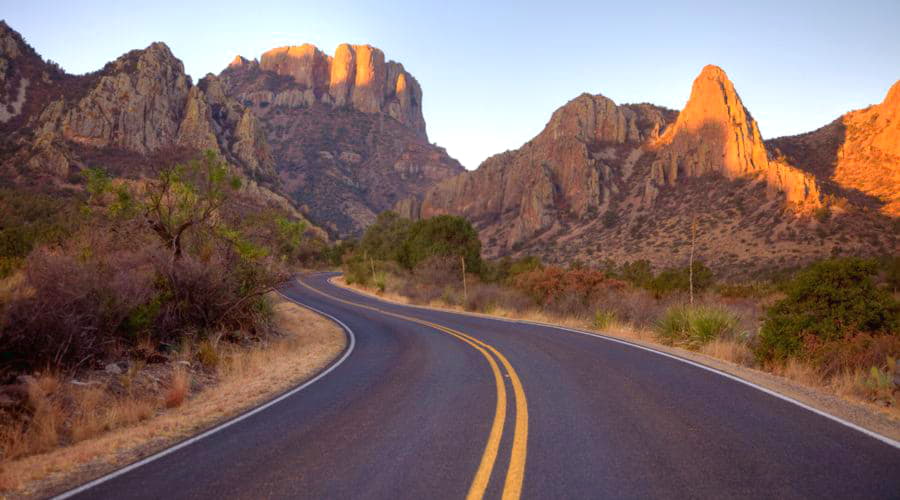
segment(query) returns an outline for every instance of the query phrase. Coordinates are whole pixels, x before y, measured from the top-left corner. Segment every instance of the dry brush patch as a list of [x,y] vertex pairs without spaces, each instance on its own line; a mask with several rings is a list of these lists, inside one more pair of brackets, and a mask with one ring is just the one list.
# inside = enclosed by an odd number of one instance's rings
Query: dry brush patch
[[172,443],[257,405],[318,372],[343,351],[346,341],[343,332],[330,321],[284,299],[276,298],[274,308],[276,326],[281,335],[260,345],[240,346],[225,343],[215,347],[219,362],[213,370],[205,369],[198,355],[201,349],[194,349],[189,361],[184,356],[162,366],[129,365],[129,369],[112,377],[97,375],[97,380],[73,380],[47,373],[27,380],[28,398],[33,417],[28,427],[4,422],[0,434],[4,444],[4,458],[0,466],[0,491],[28,496],[52,494],[164,448]]

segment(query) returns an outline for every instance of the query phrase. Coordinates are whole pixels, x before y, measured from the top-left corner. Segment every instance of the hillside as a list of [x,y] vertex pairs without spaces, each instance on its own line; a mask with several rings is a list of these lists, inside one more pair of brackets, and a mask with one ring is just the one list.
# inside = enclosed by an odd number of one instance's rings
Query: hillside
[[772,139],[766,143],[778,156],[782,156],[792,163],[815,174],[828,192],[851,199],[858,205],[880,210],[883,214],[893,217],[900,217],[900,80],[891,87],[882,103],[845,114],[829,124],[809,133]]
[[263,54],[259,61],[238,57],[220,75],[227,93],[253,112],[266,134],[283,188],[312,219],[339,237],[359,235],[379,213],[405,197],[421,194],[437,182],[463,172],[464,168],[443,149],[428,142],[422,110],[422,91],[416,79],[399,63],[388,61],[379,49],[366,45],[339,45],[333,57],[308,44],[273,49]]
[[[886,254],[898,249],[896,222],[852,198],[830,195],[820,171],[792,158],[775,158],[762,140],[758,125],[741,101],[735,87],[721,68],[707,65],[695,81],[689,98],[681,113],[648,104],[618,105],[604,96],[581,95],[556,111],[542,132],[519,149],[490,157],[476,170],[442,182],[421,197],[404,200],[395,206],[401,214],[415,218],[447,213],[464,215],[474,221],[489,256],[537,254],[549,262],[569,263],[577,259],[585,262],[649,260],[655,267],[682,266],[688,261],[692,220],[698,220],[697,255],[715,269],[745,272],[797,265],[822,256],[844,254]],[[897,173],[898,163],[886,163],[884,168]]]

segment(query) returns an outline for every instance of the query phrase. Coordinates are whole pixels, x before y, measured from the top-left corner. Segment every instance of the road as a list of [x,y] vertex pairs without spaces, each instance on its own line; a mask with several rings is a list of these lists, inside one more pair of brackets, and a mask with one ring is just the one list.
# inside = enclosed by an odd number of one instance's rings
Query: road
[[315,383],[236,423],[118,475],[72,493],[79,498],[381,498],[663,498],[900,498],[900,448],[740,382],[684,362],[611,340],[541,326],[391,304],[330,285],[327,274],[315,274],[282,290],[289,298],[337,318],[353,332],[353,347],[349,355]]

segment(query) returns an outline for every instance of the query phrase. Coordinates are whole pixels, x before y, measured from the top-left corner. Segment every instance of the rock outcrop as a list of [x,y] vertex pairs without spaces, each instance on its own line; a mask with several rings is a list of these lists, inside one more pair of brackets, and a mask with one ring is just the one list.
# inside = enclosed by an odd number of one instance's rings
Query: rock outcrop
[[646,202],[652,202],[658,189],[665,184],[674,185],[679,176],[699,176],[712,172],[719,173],[730,179],[746,177],[763,178],[772,193],[783,193],[789,203],[808,209],[820,206],[820,195],[814,176],[786,164],[770,161],[757,124],[744,106],[733,85],[723,70],[717,66],[707,65],[694,82],[689,100],[673,126],[651,145],[657,152],[657,160],[653,162],[645,198]]
[[833,122],[813,132],[769,140],[768,144],[775,154],[813,174],[822,182],[825,190],[835,197],[850,199],[857,204],[876,209],[889,217],[900,217],[900,80],[890,88],[882,103],[863,109],[846,113]]
[[541,133],[518,150],[497,155],[486,160],[477,170],[443,182],[425,194],[421,201],[407,201],[396,207],[407,216],[426,217],[447,213],[462,214],[486,226],[497,224],[508,226],[503,233],[504,246],[512,247],[551,227],[563,218],[584,218],[600,212],[607,207],[637,158],[628,159],[631,151],[645,141],[656,138],[661,130],[674,118],[674,112],[649,105],[633,105],[617,106],[612,100],[600,95],[582,94],[555,112]]
[[206,149],[215,151],[231,165],[235,172],[247,178],[241,194],[246,202],[263,206],[276,206],[302,219],[296,207],[281,195],[272,155],[264,133],[254,113],[226,94],[218,77],[210,74],[194,86],[181,63],[164,43],[154,43],[145,49],[132,51],[109,63],[97,72],[77,76],[67,74],[56,65],[45,61],[9,26],[0,21],[0,108],[5,110],[0,116],[0,181],[17,185],[40,185],[48,189],[77,187],[81,181],[80,170],[86,167],[103,167],[115,175],[141,177],[160,165],[190,160]]
[[382,113],[393,118],[426,139],[425,122],[422,113],[422,91],[417,81],[398,62],[386,61],[383,51],[369,45],[356,45],[342,44],[338,46],[333,57],[326,54],[313,45],[306,44],[299,46],[288,46],[272,49],[262,54],[258,63],[239,56],[228,66],[233,70],[249,70],[254,67],[277,74],[291,77],[296,84],[296,92],[281,102],[293,105],[302,104],[308,106],[319,103],[339,108],[348,107],[364,113],[375,114]]
[[284,188],[314,219],[340,237],[359,235],[375,217],[401,199],[422,193],[439,181],[461,173],[465,169],[443,149],[428,143],[421,109],[422,95],[418,82],[398,63],[386,61],[382,51],[367,45],[339,45],[333,57],[308,44],[274,49],[264,53],[258,62],[238,57],[219,75],[226,93],[251,110],[265,132]]
[[[846,249],[864,253],[897,246],[897,237],[890,232],[890,222],[856,211],[831,207],[824,213],[822,177],[786,157],[771,155],[754,120],[723,70],[715,66],[706,66],[695,81],[685,108],[679,113],[648,104],[618,105],[606,97],[583,94],[556,111],[542,132],[520,148],[490,157],[476,170],[441,182],[422,196],[403,200],[394,206],[403,215],[414,218],[445,214],[465,215],[477,228],[488,256],[536,254],[550,262],[568,263],[576,259],[587,263],[610,259],[619,262],[646,259],[656,266],[685,265],[692,221],[698,220],[704,239],[698,246],[702,259],[716,268],[745,272],[773,265],[792,265]],[[897,124],[882,105],[865,116],[881,131]],[[873,133],[872,144],[897,144],[878,139]],[[841,212],[833,221],[826,214]]]

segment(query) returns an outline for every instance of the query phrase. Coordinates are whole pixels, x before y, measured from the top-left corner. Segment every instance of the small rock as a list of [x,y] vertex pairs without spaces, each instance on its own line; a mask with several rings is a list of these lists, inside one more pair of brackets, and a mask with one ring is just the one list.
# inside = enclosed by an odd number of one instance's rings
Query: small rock
[[110,374],[119,375],[123,373],[123,369],[116,363],[110,363],[105,366],[105,371]]

